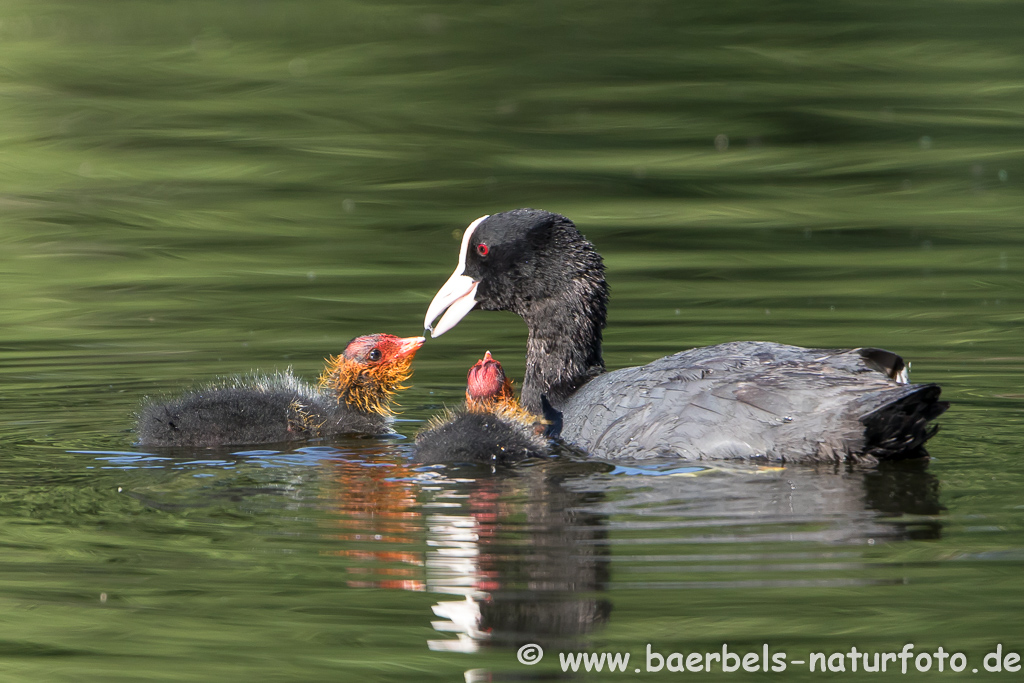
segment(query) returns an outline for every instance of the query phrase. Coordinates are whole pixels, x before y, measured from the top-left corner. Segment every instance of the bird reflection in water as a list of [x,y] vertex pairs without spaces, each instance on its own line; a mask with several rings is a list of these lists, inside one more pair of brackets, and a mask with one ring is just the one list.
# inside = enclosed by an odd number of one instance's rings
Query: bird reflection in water
[[331,487],[329,494],[338,516],[332,523],[340,530],[330,536],[346,545],[345,549],[334,551],[338,555],[349,560],[347,571],[350,577],[346,584],[354,588],[383,588],[421,591],[426,588],[421,574],[424,561],[421,550],[423,521],[417,498],[418,486],[414,480],[416,473],[407,461],[387,448],[375,453],[370,452],[358,459],[333,460]]
[[[339,556],[346,558],[350,586],[425,591],[453,596],[433,604],[433,628],[449,637],[427,640],[434,651],[475,652],[485,645],[511,647],[533,642],[557,650],[584,649],[588,636],[607,623],[612,612],[611,587],[653,590],[759,585],[767,587],[796,585],[843,586],[894,580],[878,574],[859,549],[877,542],[939,538],[941,530],[938,480],[922,465],[905,464],[862,471],[806,467],[710,471],[696,476],[679,476],[679,467],[661,472],[646,462],[630,476],[599,462],[572,463],[573,470],[561,459],[494,472],[484,467],[422,468],[391,450],[361,459],[337,462],[332,480]],[[673,530],[671,547],[655,549],[643,544],[650,528]],[[611,535],[628,543],[611,560]],[[664,579],[651,578],[650,568],[655,566]],[[720,544],[722,551],[709,551],[709,544]],[[837,554],[837,545],[851,549]]]
[[433,607],[434,614],[444,620],[431,622],[436,630],[455,633],[457,638],[427,642],[432,650],[474,652],[484,643],[514,646],[528,642],[568,647],[609,620],[611,602],[596,595],[606,590],[609,564],[606,524],[603,516],[582,510],[603,494],[576,492],[563,487],[540,466],[520,469],[507,476],[483,478],[438,491],[435,500],[465,497],[467,514],[439,513],[428,516],[428,544],[432,546],[427,561],[428,590],[464,596],[464,600],[442,601]]
[[607,536],[603,517],[581,509],[599,499],[602,494],[573,492],[565,488],[541,466],[510,470],[498,476],[482,476],[479,468],[435,470],[427,472],[391,452],[384,452],[358,460],[335,460],[330,496],[338,517],[332,523],[340,529],[331,536],[347,547],[334,552],[347,560],[348,585],[354,588],[386,588],[449,594],[462,599],[441,601],[433,606],[435,629],[457,637],[427,641],[431,650],[476,652],[483,642],[499,645],[533,642],[569,645],[607,621],[611,603],[592,594],[606,589],[608,566]]

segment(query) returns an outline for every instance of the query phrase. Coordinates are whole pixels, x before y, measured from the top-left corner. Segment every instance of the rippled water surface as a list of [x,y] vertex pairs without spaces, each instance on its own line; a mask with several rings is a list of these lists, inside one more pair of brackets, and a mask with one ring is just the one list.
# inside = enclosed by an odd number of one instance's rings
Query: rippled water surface
[[[559,674],[558,652],[630,652],[629,673],[579,673],[596,679],[629,680],[652,653],[785,652],[789,662],[849,651],[963,652],[964,673],[908,673],[906,678],[968,678],[989,651],[1024,652],[1023,328],[1024,318],[1024,10],[1015,2],[922,2],[514,3],[188,2],[11,0],[0,4],[0,678],[12,681],[540,680]],[[220,450],[145,451],[134,445],[133,414],[142,401],[233,374],[289,367],[309,378],[354,335],[374,332],[417,335],[429,299],[455,265],[460,230],[479,215],[522,205],[568,214],[605,256],[613,295],[605,349],[609,368],[641,363],[683,348],[743,338],[827,347],[882,346],[909,358],[916,381],[941,383],[953,407],[942,419],[930,462],[875,470],[696,468],[671,462],[599,463],[567,455],[511,470],[416,468],[408,460],[410,438],[427,417],[461,400],[465,371],[487,348],[522,378],[525,328],[513,315],[479,312],[421,350],[394,437]],[[731,680],[823,679],[792,662],[783,674],[737,671]],[[528,668],[516,659],[526,642],[544,647],[544,661]],[[898,677],[898,660],[883,674],[853,673],[845,658],[848,679]],[[697,677],[664,669],[647,680]]]

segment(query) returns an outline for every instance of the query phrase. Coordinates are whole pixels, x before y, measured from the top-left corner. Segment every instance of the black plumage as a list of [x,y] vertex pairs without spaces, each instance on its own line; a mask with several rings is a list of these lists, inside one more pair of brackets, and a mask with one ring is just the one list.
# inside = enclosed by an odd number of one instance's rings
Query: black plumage
[[479,412],[459,411],[446,418],[442,423],[428,427],[415,438],[415,457],[418,462],[429,463],[484,463],[507,465],[532,457],[541,457],[549,452],[548,441],[523,424],[492,412]]
[[568,218],[541,210],[520,209],[482,218],[471,225],[464,236],[459,266],[431,303],[425,321],[427,328],[441,315],[433,336],[443,334],[475,307],[516,312],[528,324],[527,367],[521,398],[524,408],[540,413],[543,396],[562,414],[562,439],[599,457],[671,455],[687,459],[724,458],[762,458],[773,461],[872,461],[924,455],[923,445],[936,431],[927,423],[946,409],[937,385],[909,385],[903,358],[881,349],[820,350],[766,342],[735,342],[676,353],[643,366],[604,373],[601,345],[608,295],[601,258]]
[[532,457],[541,457],[549,452],[549,441],[544,435],[544,425],[540,418],[521,409],[514,397],[511,382],[505,375],[502,367],[488,352],[468,373],[465,406],[455,410],[449,410],[431,420],[416,436],[415,451],[417,461],[428,463],[467,463],[472,462],[507,465]]
[[353,409],[330,393],[302,381],[289,372],[235,379],[219,385],[210,385],[187,393],[171,401],[147,403],[140,411],[137,430],[139,444],[145,446],[205,446],[255,444],[290,441],[337,434],[381,435],[391,432],[390,421],[386,415]]

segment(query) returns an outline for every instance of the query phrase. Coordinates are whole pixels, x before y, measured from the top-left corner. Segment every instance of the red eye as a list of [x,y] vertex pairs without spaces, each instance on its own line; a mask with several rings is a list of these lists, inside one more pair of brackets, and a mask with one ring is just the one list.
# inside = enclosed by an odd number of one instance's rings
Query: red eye
[[489,246],[483,243],[479,243],[476,248],[477,253],[482,257],[486,257],[489,252]]

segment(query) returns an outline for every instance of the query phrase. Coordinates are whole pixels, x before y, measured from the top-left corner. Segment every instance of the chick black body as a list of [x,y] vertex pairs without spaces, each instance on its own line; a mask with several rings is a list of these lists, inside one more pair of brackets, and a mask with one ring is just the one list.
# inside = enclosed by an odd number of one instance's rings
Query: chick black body
[[507,465],[532,457],[542,457],[550,451],[549,440],[543,436],[544,427],[540,419],[520,409],[512,393],[511,381],[506,378],[500,364],[488,353],[470,369],[467,378],[466,405],[434,419],[415,437],[416,459],[421,462],[434,463],[478,462],[502,465]]

